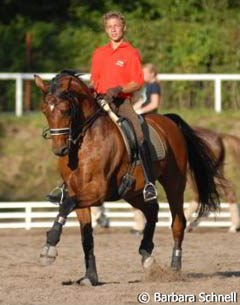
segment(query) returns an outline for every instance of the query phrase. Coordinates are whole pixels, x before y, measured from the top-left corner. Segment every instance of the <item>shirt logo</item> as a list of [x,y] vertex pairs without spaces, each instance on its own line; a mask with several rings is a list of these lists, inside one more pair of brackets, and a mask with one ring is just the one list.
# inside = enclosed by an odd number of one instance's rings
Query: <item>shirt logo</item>
[[123,67],[125,63],[123,62],[125,61],[119,60],[116,62],[117,67],[118,66]]

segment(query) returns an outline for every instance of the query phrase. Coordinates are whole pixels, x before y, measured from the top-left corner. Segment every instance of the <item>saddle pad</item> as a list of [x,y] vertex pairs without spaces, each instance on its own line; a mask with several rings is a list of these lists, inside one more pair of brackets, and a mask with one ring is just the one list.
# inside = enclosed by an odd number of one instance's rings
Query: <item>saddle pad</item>
[[[153,161],[160,160],[164,159],[166,155],[166,151],[165,144],[161,137],[157,132],[149,123],[149,126],[142,116],[139,116],[139,120],[143,131],[145,140],[148,142],[151,158]],[[112,120],[119,130],[121,134],[128,153],[129,159],[131,162],[139,160],[137,152],[137,145],[135,136],[132,128],[130,123],[126,119],[122,118],[117,121]]]
[[157,132],[151,125],[144,122],[142,125],[142,127],[144,135],[145,138],[148,143],[151,155],[151,159],[154,161],[158,160],[162,160],[164,159],[166,155],[166,151],[165,144],[158,133]]

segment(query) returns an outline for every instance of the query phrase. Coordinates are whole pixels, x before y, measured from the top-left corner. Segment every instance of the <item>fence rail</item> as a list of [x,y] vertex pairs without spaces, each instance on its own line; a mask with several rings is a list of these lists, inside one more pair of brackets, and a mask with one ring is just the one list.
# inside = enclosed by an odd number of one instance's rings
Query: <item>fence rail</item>
[[[43,228],[52,226],[53,221],[57,214],[57,206],[47,202],[0,202],[0,229],[25,228],[23,229],[29,230],[33,228]],[[132,227],[134,222],[133,217],[133,210],[129,204],[121,202],[107,202],[103,205],[106,209],[106,214],[110,219],[110,227]],[[228,210],[229,205],[226,203],[221,203],[221,212],[215,214],[211,213],[207,218],[203,218],[199,225],[202,227],[231,227],[230,214]],[[160,202],[159,222],[158,222],[157,226],[164,227],[169,227],[170,225],[171,217],[168,205],[169,204]],[[73,211],[69,216],[65,226],[71,227],[80,226]],[[188,202],[184,205],[187,206]]]
[[[222,81],[240,81],[240,74],[158,74],[158,79],[164,81],[214,81],[214,94],[215,98],[214,103],[214,110],[218,113],[222,112],[222,108],[221,87]],[[41,77],[46,80],[52,79],[57,73],[0,73],[0,80],[15,80],[16,84],[15,97],[15,112],[16,116],[22,116],[23,112],[23,80],[34,80],[34,74],[38,74]],[[87,82],[90,78],[90,74],[86,73],[80,77]]]

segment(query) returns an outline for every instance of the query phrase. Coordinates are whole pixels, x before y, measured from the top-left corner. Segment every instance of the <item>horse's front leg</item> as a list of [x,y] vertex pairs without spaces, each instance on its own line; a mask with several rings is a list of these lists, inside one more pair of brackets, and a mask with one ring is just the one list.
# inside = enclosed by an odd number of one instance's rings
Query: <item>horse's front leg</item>
[[57,251],[56,246],[60,239],[62,232],[62,228],[66,221],[68,215],[75,209],[76,205],[76,201],[75,197],[66,197],[62,204],[60,205],[58,214],[51,229],[47,232],[47,240],[45,245],[44,246],[40,255],[40,261],[42,265],[48,265],[52,264],[55,260],[57,256]]
[[93,232],[91,220],[91,211],[90,206],[89,208],[79,209],[76,210],[77,215],[80,223],[80,227],[82,240],[82,246],[84,251],[86,272],[84,276],[77,281],[78,284],[83,285],[92,285],[94,286],[98,284],[98,278],[95,260],[94,251],[94,247]]

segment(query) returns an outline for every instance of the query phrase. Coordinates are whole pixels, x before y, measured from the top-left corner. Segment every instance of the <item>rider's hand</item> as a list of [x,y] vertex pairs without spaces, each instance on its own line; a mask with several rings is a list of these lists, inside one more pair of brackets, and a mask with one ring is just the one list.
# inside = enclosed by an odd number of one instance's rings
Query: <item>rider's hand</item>
[[120,86],[116,86],[118,87],[109,88],[106,93],[104,97],[104,100],[109,103],[111,103],[114,99],[115,98],[122,92],[122,87]]
[[140,115],[140,114],[144,114],[143,113],[141,109],[139,109],[135,110],[136,113]]

